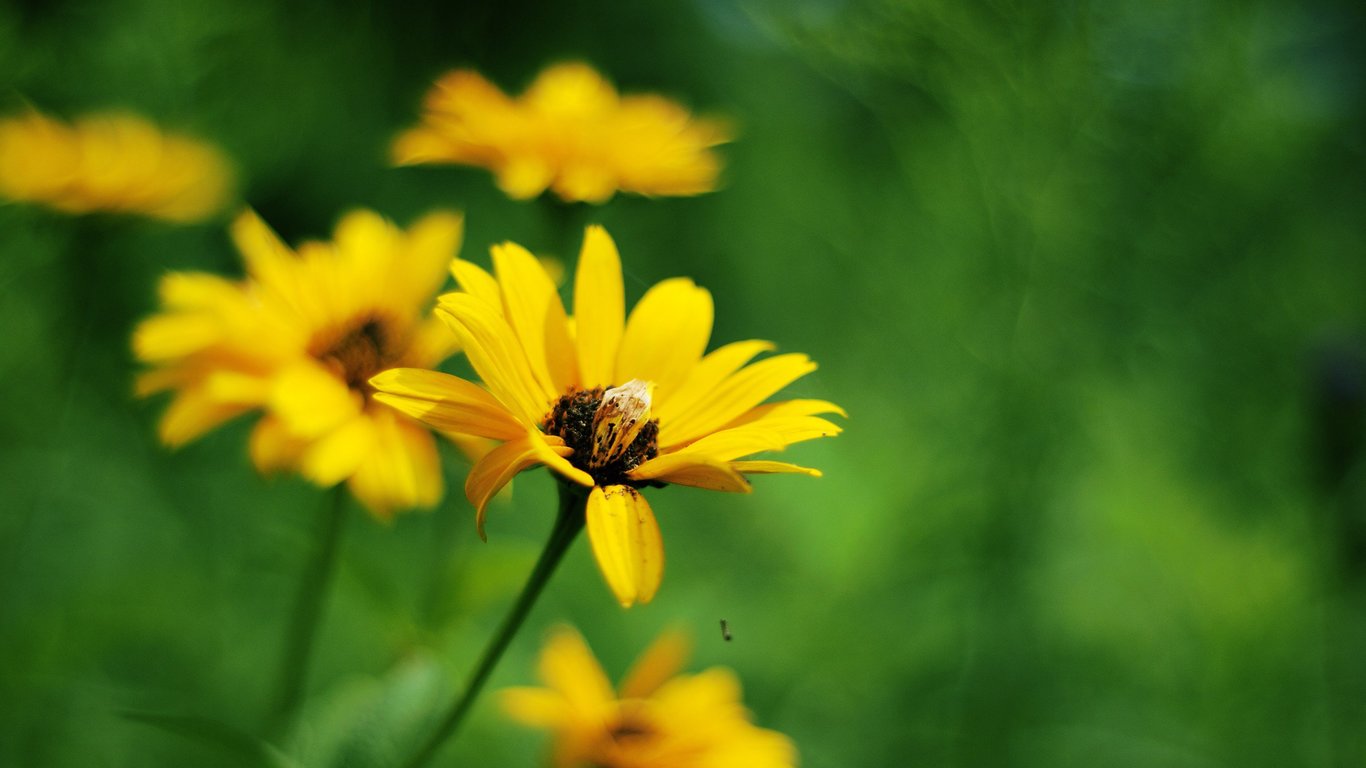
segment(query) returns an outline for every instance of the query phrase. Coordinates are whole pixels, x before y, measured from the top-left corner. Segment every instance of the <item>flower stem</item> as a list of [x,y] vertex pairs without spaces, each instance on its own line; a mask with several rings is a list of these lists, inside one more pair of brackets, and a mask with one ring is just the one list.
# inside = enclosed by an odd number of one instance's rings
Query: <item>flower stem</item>
[[455,734],[494,668],[527,616],[567,550],[585,524],[586,489],[557,481],[559,489],[559,506],[555,524],[539,557],[519,596],[485,648],[462,693],[440,724],[419,750],[403,764],[404,768],[419,768],[427,763],[445,742]]
[[272,732],[283,732],[302,699],[315,636],[328,584],[334,571],[345,515],[346,488],[339,484],[331,493],[322,513],[317,547],[312,561],[304,572],[295,601],[279,678],[279,688],[272,716]]

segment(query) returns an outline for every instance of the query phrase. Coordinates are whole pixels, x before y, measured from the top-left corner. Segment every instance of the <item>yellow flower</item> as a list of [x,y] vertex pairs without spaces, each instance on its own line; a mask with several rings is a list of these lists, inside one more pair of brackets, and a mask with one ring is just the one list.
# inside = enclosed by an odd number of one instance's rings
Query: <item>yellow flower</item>
[[353,211],[339,222],[332,242],[306,242],[295,252],[289,249],[254,212],[246,211],[235,220],[230,232],[247,265],[247,280],[235,281],[204,273],[172,273],[160,282],[163,311],[140,323],[132,341],[138,360],[157,366],[138,380],[141,395],[170,389],[176,394],[160,424],[160,437],[172,447],[184,444],[234,416],[257,409],[264,412],[251,437],[250,456],[260,470],[295,469],[322,487],[342,482],[378,516],[387,517],[397,508],[435,505],[443,491],[435,440],[420,424],[374,401],[366,379],[390,366],[434,366],[456,349],[453,338],[427,312],[460,242],[463,220],[454,213],[429,214],[404,233],[372,211]]
[[142,118],[127,114],[91,115],[68,125],[33,111],[0,121],[0,195],[15,201],[45,204],[63,212],[81,214],[100,211],[137,214],[182,223],[207,218],[227,204],[233,179],[227,160],[216,148],[192,138],[163,132]]
[[611,84],[585,63],[565,63],[545,69],[521,97],[512,99],[475,72],[460,69],[443,76],[427,96],[421,125],[402,134],[393,145],[393,160],[400,165],[448,163],[486,167],[495,174],[499,187],[513,199],[530,199],[549,189],[565,201],[605,202],[618,190],[645,195],[694,195],[714,190],[721,164],[712,147],[730,140],[729,131],[718,121],[693,118],[683,106],[657,95],[619,95]]
[[524,724],[553,731],[552,764],[557,768],[584,766],[605,768],[787,768],[796,764],[796,749],[784,735],[752,725],[742,702],[739,682],[731,671],[716,667],[695,675],[676,675],[687,655],[687,642],[677,634],[664,634],[636,663],[616,693],[579,633],[562,627],[554,632],[540,655],[539,674],[547,688],[514,688],[501,691],[501,704],[510,717]]
[[819,415],[844,412],[832,403],[813,399],[760,404],[791,382],[817,368],[804,354],[783,354],[745,365],[773,345],[763,341],[734,342],[704,355],[713,324],[712,296],[687,278],[672,278],[651,287],[626,319],[620,259],[615,244],[601,227],[588,227],[575,277],[575,318],[568,318],[553,283],[530,252],[511,242],[492,249],[496,277],[469,262],[457,260],[451,269],[463,291],[441,296],[436,313],[454,332],[485,387],[442,373],[410,369],[389,370],[371,379],[379,399],[443,432],[503,441],[473,466],[464,489],[476,507],[481,537],[486,503],[516,472],[543,463],[586,493],[586,524],[593,552],[607,582],[623,606],[651,600],[662,577],[663,551],[657,522],[639,487],[671,483],[724,491],[749,492],[748,473],[798,473],[819,477],[819,471],[772,460],[742,460],[747,456],[842,431]]

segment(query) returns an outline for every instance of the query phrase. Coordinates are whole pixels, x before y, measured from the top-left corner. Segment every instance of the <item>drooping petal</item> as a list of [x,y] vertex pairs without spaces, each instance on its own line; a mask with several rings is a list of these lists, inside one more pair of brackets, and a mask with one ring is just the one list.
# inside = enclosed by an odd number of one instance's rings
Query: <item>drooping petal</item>
[[644,463],[627,473],[632,480],[643,481],[652,480],[718,491],[747,493],[752,490],[747,480],[730,466],[729,462],[721,461],[706,455],[689,453],[676,453],[659,456]]
[[615,243],[601,226],[589,226],[586,231],[576,272],[574,306],[581,387],[586,388],[611,386],[615,383],[615,365],[624,325],[624,292],[619,254]]
[[535,425],[544,417],[555,394],[544,389],[531,370],[524,351],[519,344],[514,332],[500,314],[481,300],[465,294],[447,294],[440,299],[437,312],[460,337],[465,353],[487,387],[511,412],[528,425]]
[[560,451],[568,454],[570,450],[561,445],[552,447],[547,441],[547,437],[532,429],[519,438],[511,440],[493,449],[477,461],[466,479],[465,490],[467,497],[476,508],[476,522],[479,535],[484,538],[485,510],[490,499],[519,472],[534,464],[545,464],[572,481],[588,486],[593,482],[591,477],[568,462]]
[[672,278],[650,288],[633,309],[626,324],[617,361],[619,376],[654,381],[659,399],[664,400],[679,387],[701,358],[710,337],[713,320],[713,302],[710,293],[686,278]]
[[495,398],[480,386],[448,374],[413,368],[398,368],[381,372],[368,381],[377,391],[373,398],[442,432],[455,435],[464,434],[505,441],[516,439],[526,434],[526,428]]
[[636,661],[625,677],[619,689],[620,697],[626,699],[649,697],[661,686],[678,673],[690,654],[691,644],[687,635],[678,631],[667,631],[659,636],[654,642]]
[[665,422],[661,414],[660,445],[666,447],[688,442],[722,427],[797,379],[815,370],[817,365],[804,354],[790,353],[765,359],[741,369],[724,380],[707,396],[685,413],[678,414],[673,421]]
[[568,331],[566,314],[555,285],[537,259],[523,247],[511,242],[492,247],[492,257],[500,286],[505,316],[524,347],[532,371],[545,390],[553,396],[563,393],[579,379],[574,346]]
[[605,579],[622,606],[629,607],[638,602],[647,604],[657,591],[663,572],[664,556],[660,532],[651,508],[640,493],[630,486],[615,485],[604,488],[594,487],[589,496],[587,506],[587,531],[595,558]]
[[772,350],[774,346],[769,341],[749,340],[727,344],[706,355],[691,371],[677,390],[668,397],[660,398],[655,410],[662,424],[667,424],[690,410],[700,401],[709,395],[724,380],[758,354]]

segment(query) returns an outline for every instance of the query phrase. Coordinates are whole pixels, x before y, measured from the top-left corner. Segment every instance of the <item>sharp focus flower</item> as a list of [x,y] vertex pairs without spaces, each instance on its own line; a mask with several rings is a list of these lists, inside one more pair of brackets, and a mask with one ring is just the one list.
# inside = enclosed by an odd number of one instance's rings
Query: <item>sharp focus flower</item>
[[552,763],[556,768],[591,766],[604,768],[787,768],[796,764],[796,753],[791,741],[782,734],[753,725],[743,705],[739,681],[731,671],[716,667],[695,675],[676,674],[687,656],[687,643],[678,635],[666,634],[641,656],[616,693],[582,638],[571,629],[562,628],[554,632],[541,653],[539,673],[547,688],[515,688],[502,691],[501,702],[509,716],[524,724],[553,732]]
[[203,219],[222,209],[229,197],[233,177],[226,159],[215,147],[188,137],[166,133],[141,118],[126,114],[91,115],[68,125],[34,111],[0,121],[0,196],[22,202],[40,203],[68,213],[112,212],[137,214],[180,223]]
[[681,105],[657,95],[622,95],[585,63],[566,63],[546,68],[520,98],[511,98],[472,70],[452,71],[440,79],[426,97],[421,124],[399,136],[393,147],[393,158],[400,165],[443,163],[482,166],[494,173],[499,187],[513,199],[530,199],[549,189],[565,201],[605,202],[618,190],[645,195],[694,195],[714,190],[721,164],[712,147],[730,140],[729,132],[719,121],[694,118]]
[[711,295],[685,278],[672,278],[651,288],[626,318],[620,260],[615,244],[601,227],[588,227],[575,277],[574,318],[568,317],[553,283],[530,253],[512,242],[493,247],[494,276],[464,260],[451,267],[463,291],[444,295],[438,300],[437,315],[454,331],[484,387],[443,373],[410,369],[389,370],[371,379],[379,399],[443,432],[488,438],[503,442],[478,461],[467,478],[465,493],[476,506],[481,536],[486,503],[516,472],[543,463],[587,494],[586,525],[596,560],[622,606],[651,600],[664,569],[662,543],[654,515],[639,488],[670,483],[724,491],[749,492],[748,473],[793,473],[820,476],[817,470],[771,460],[746,460],[750,455],[842,431],[819,415],[844,412],[829,401],[799,400],[762,404],[766,399],[817,366],[803,354],[781,354],[746,365],[773,345],[755,340],[731,343],[704,355],[713,324]]
[[367,379],[390,366],[434,366],[455,350],[454,339],[427,312],[460,242],[463,220],[454,213],[431,214],[403,232],[371,211],[354,211],[340,220],[332,242],[307,242],[292,252],[256,214],[248,210],[236,219],[230,232],[247,265],[247,279],[235,281],[204,273],[172,273],[160,285],[162,312],[140,323],[132,339],[137,358],[156,367],[138,380],[140,394],[171,390],[175,396],[160,423],[160,437],[171,446],[184,444],[238,414],[256,410],[264,412],[251,437],[250,456],[260,470],[294,469],[322,487],[345,481],[355,496],[382,518],[399,508],[434,505],[441,496],[442,482],[434,439],[422,425],[373,400]]

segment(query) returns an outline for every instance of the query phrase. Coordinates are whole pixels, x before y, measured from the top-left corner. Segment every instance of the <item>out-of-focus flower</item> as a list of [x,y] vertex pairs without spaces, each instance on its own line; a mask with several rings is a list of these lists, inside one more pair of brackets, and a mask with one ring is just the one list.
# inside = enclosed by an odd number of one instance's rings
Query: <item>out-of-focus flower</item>
[[637,661],[616,692],[579,634],[565,627],[554,631],[540,656],[539,673],[547,688],[511,688],[501,692],[501,703],[511,718],[530,726],[553,732],[552,763],[556,768],[583,766],[612,768],[787,768],[796,764],[797,756],[791,741],[780,733],[754,726],[742,703],[740,683],[729,669],[713,668],[696,675],[677,674],[687,656],[687,644],[679,635],[665,634]]
[[68,125],[34,111],[0,121],[0,196],[16,201],[43,204],[67,213],[109,212],[135,214],[182,223],[204,219],[221,210],[229,200],[234,179],[228,161],[217,148],[196,139],[164,132],[142,118],[128,114],[90,115]]
[[730,140],[729,130],[719,121],[692,117],[683,106],[657,95],[621,95],[589,65],[568,62],[545,69],[521,97],[511,98],[474,71],[458,70],[444,75],[427,95],[420,125],[402,134],[393,145],[393,160],[400,165],[447,163],[485,167],[494,173],[499,187],[513,199],[529,199],[549,189],[565,201],[606,202],[617,190],[645,195],[694,195],[714,190],[721,164],[712,147]]
[[671,483],[723,491],[750,492],[746,473],[792,473],[820,476],[817,470],[777,461],[743,459],[753,454],[839,433],[842,429],[819,415],[844,412],[837,405],[819,400],[763,401],[817,366],[804,354],[783,354],[745,365],[773,345],[762,340],[732,343],[704,355],[712,329],[713,305],[710,293],[686,278],[672,278],[650,288],[626,319],[620,259],[615,244],[600,226],[587,229],[575,277],[574,318],[568,318],[554,285],[535,257],[511,242],[492,248],[495,276],[467,261],[457,261],[451,268],[463,291],[441,296],[436,313],[453,330],[484,386],[434,371],[398,368],[371,378],[379,399],[447,434],[479,436],[503,442],[474,464],[464,488],[476,508],[481,536],[487,501],[518,472],[544,463],[586,495],[586,524],[593,552],[607,582],[623,607],[652,599],[663,575],[663,550],[658,524],[639,487]]
[[254,212],[246,211],[235,220],[230,232],[247,265],[247,279],[239,282],[204,273],[172,273],[160,285],[162,312],[141,322],[132,342],[138,359],[155,367],[137,381],[140,394],[171,390],[175,397],[160,422],[160,438],[171,446],[184,444],[236,415],[255,410],[264,412],[251,437],[250,456],[260,470],[294,469],[321,486],[343,482],[375,515],[386,517],[399,508],[435,505],[443,490],[434,438],[422,425],[374,400],[367,379],[391,366],[434,366],[456,349],[455,340],[428,312],[462,236],[462,218],[452,213],[430,214],[404,232],[371,211],[355,211],[342,218],[331,242],[304,242],[295,253]]

